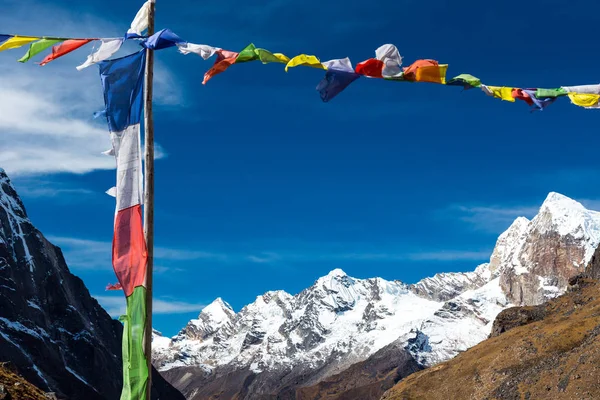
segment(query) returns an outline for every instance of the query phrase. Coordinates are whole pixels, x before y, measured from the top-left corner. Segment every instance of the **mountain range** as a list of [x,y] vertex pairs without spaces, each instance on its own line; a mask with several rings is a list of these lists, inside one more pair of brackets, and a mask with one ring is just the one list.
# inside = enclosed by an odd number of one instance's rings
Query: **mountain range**
[[499,237],[489,262],[475,267],[471,273],[442,273],[413,284],[376,278],[362,279],[352,278],[338,268],[318,280],[310,287],[295,295],[280,291],[266,292],[236,313],[223,299],[217,299],[192,320],[174,338],[166,338],[155,332],[153,339],[153,362],[163,375],[190,400],[205,399],[241,399],[352,398],[360,392],[361,399],[377,398],[397,381],[416,371],[451,359],[490,336],[494,320],[500,312],[512,306],[537,305],[565,293],[570,278],[582,272],[600,242],[600,214],[561,194],[550,193],[532,220],[520,217]]
[[[600,253],[593,254],[600,241],[600,214],[561,194],[550,193],[533,219],[518,218],[498,239],[489,261],[465,273],[441,273],[412,284],[378,278],[357,279],[337,268],[297,295],[275,290],[261,295],[237,312],[219,297],[170,339],[155,331],[153,337],[153,362],[167,381],[154,372],[153,399],[233,399],[378,399],[399,382],[411,382],[448,363],[465,363],[478,348],[506,336],[503,331],[527,333],[523,324],[534,323],[547,314],[552,322],[573,313],[572,305],[594,304],[593,283],[582,281],[583,291],[558,298],[589,263],[588,278],[600,278]],[[121,385],[121,328],[89,294],[82,281],[70,272],[59,248],[51,244],[30,222],[23,204],[5,173],[0,170],[0,360],[3,371],[16,371],[44,392],[54,392],[57,399],[118,399]],[[400,386],[389,391],[385,396],[402,396],[403,390],[414,390],[414,386]],[[520,311],[513,306],[534,306],[533,311]],[[15,380],[13,372],[2,372],[2,378]],[[587,311],[579,314],[583,319],[596,317]],[[533,371],[518,379],[529,379]],[[503,351],[498,346],[488,351]]]

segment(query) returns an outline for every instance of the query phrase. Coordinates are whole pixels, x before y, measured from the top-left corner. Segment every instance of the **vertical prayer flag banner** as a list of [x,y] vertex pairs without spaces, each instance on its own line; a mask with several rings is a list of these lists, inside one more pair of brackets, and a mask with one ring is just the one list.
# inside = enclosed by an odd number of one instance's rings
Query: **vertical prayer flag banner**
[[149,371],[147,367],[143,341],[146,324],[146,290],[144,286],[146,280],[147,252],[143,232],[141,207],[143,195],[142,184],[142,159],[140,129],[143,107],[143,84],[145,65],[145,50],[123,58],[107,61],[102,61],[99,65],[105,101],[106,112],[114,154],[117,163],[116,210],[113,243],[113,267],[127,300],[127,314],[119,319],[124,323],[123,344],[123,389],[120,400],[138,400],[146,398]]

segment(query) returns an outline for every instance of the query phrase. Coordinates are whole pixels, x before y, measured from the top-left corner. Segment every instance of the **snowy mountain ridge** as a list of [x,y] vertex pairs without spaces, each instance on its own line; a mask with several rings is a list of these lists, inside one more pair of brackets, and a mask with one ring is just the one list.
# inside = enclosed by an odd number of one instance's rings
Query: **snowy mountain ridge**
[[337,373],[366,358],[395,341],[404,341],[405,347],[420,364],[428,366],[447,360],[488,337],[496,314],[514,304],[535,304],[565,291],[567,277],[574,275],[587,264],[600,241],[600,213],[586,210],[581,204],[558,193],[550,193],[533,220],[520,217],[499,237],[489,262],[478,266],[474,271],[463,273],[441,273],[412,285],[378,278],[358,279],[349,276],[339,269],[334,270],[297,295],[291,295],[283,291],[267,292],[236,313],[222,300],[218,299],[202,311],[198,319],[192,321],[173,339],[155,336],[153,361],[160,370],[169,371],[194,366],[210,374],[224,369],[228,371],[248,369],[257,374],[273,371],[293,375],[318,370],[321,378]]

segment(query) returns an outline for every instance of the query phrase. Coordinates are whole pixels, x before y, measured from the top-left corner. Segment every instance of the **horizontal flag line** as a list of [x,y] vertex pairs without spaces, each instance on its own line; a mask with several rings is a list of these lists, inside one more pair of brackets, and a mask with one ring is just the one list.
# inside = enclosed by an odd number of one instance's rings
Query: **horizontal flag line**
[[[159,50],[177,46],[182,54],[194,53],[206,60],[216,54],[216,60],[213,66],[206,72],[202,83],[206,84],[210,79],[224,72],[233,65],[258,60],[264,63],[278,63],[285,64],[285,71],[292,67],[305,66],[320,69],[327,72],[316,88],[323,102],[329,102],[360,77],[377,78],[386,80],[435,83],[450,86],[461,86],[465,89],[478,88],[488,96],[510,102],[521,101],[530,106],[531,111],[543,110],[560,97],[568,97],[572,104],[588,109],[600,109],[600,85],[590,85],[549,89],[505,86],[485,86],[480,79],[468,74],[461,74],[447,81],[446,76],[448,64],[442,64],[432,59],[418,59],[407,67],[403,67],[403,58],[393,44],[385,44],[376,49],[375,56],[359,63],[353,68],[349,58],[322,61],[314,55],[302,54],[290,58],[281,53],[274,53],[250,44],[239,52],[229,51],[219,47],[191,43],[182,39],[170,29],[163,29],[150,36],[142,36],[141,32],[146,29],[144,18],[137,18],[125,37],[112,39],[79,39],[57,38],[48,36],[38,37],[11,35],[0,35],[0,51],[18,48],[30,44],[30,51],[18,61],[25,62],[48,47],[42,42],[57,41],[102,41],[102,45],[81,65],[76,68],[79,70],[112,57],[126,40],[140,40],[142,47],[151,50]],[[66,51],[59,51],[57,44],[52,49],[52,56],[48,56],[40,65],[45,64],[80,47],[74,46]],[[146,11],[142,8],[140,16]]]

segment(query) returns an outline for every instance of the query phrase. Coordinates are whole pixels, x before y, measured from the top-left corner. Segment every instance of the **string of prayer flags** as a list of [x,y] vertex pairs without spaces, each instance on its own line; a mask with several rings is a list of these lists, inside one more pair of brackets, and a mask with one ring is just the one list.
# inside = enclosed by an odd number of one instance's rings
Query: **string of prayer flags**
[[280,63],[287,63],[292,61],[286,56],[280,53],[272,53],[264,49],[256,48],[254,44],[251,43],[239,52],[235,52],[219,49],[215,51],[217,58],[212,68],[207,71],[204,76],[203,84],[205,84],[213,77],[218,74],[223,72],[232,65],[247,62],[259,60],[264,64],[273,62]]
[[160,50],[176,46],[181,54],[195,54],[206,60],[216,55],[216,59],[213,65],[204,75],[203,84],[228,69],[231,65],[254,61],[259,61],[264,64],[273,63],[285,64],[284,71],[300,66],[305,66],[326,71],[325,75],[316,87],[322,101],[329,102],[361,76],[389,80],[411,82],[426,82],[461,87],[465,90],[479,88],[487,95],[507,102],[523,101],[535,110],[542,110],[560,97],[568,96],[573,104],[586,108],[600,108],[600,84],[573,86],[563,86],[556,88],[523,88],[484,85],[479,78],[469,74],[460,74],[447,81],[446,77],[448,66],[431,59],[420,59],[403,68],[403,59],[397,47],[392,44],[385,44],[375,49],[375,56],[359,63],[353,68],[350,58],[343,58],[324,61],[314,55],[300,54],[290,58],[282,53],[274,53],[251,43],[239,52],[230,51],[219,47],[187,42],[169,29],[163,29],[148,37],[142,36],[148,27],[147,20],[152,0],[147,0],[138,11],[124,38],[82,39],[27,36],[0,34],[0,51],[14,49],[29,45],[28,52],[17,61],[26,62],[46,49],[51,48],[50,54],[46,55],[40,64],[42,66],[79,48],[93,41],[99,41],[100,44],[77,69],[81,70],[94,64],[100,63],[113,57],[127,39],[138,39],[142,47],[152,50]]

